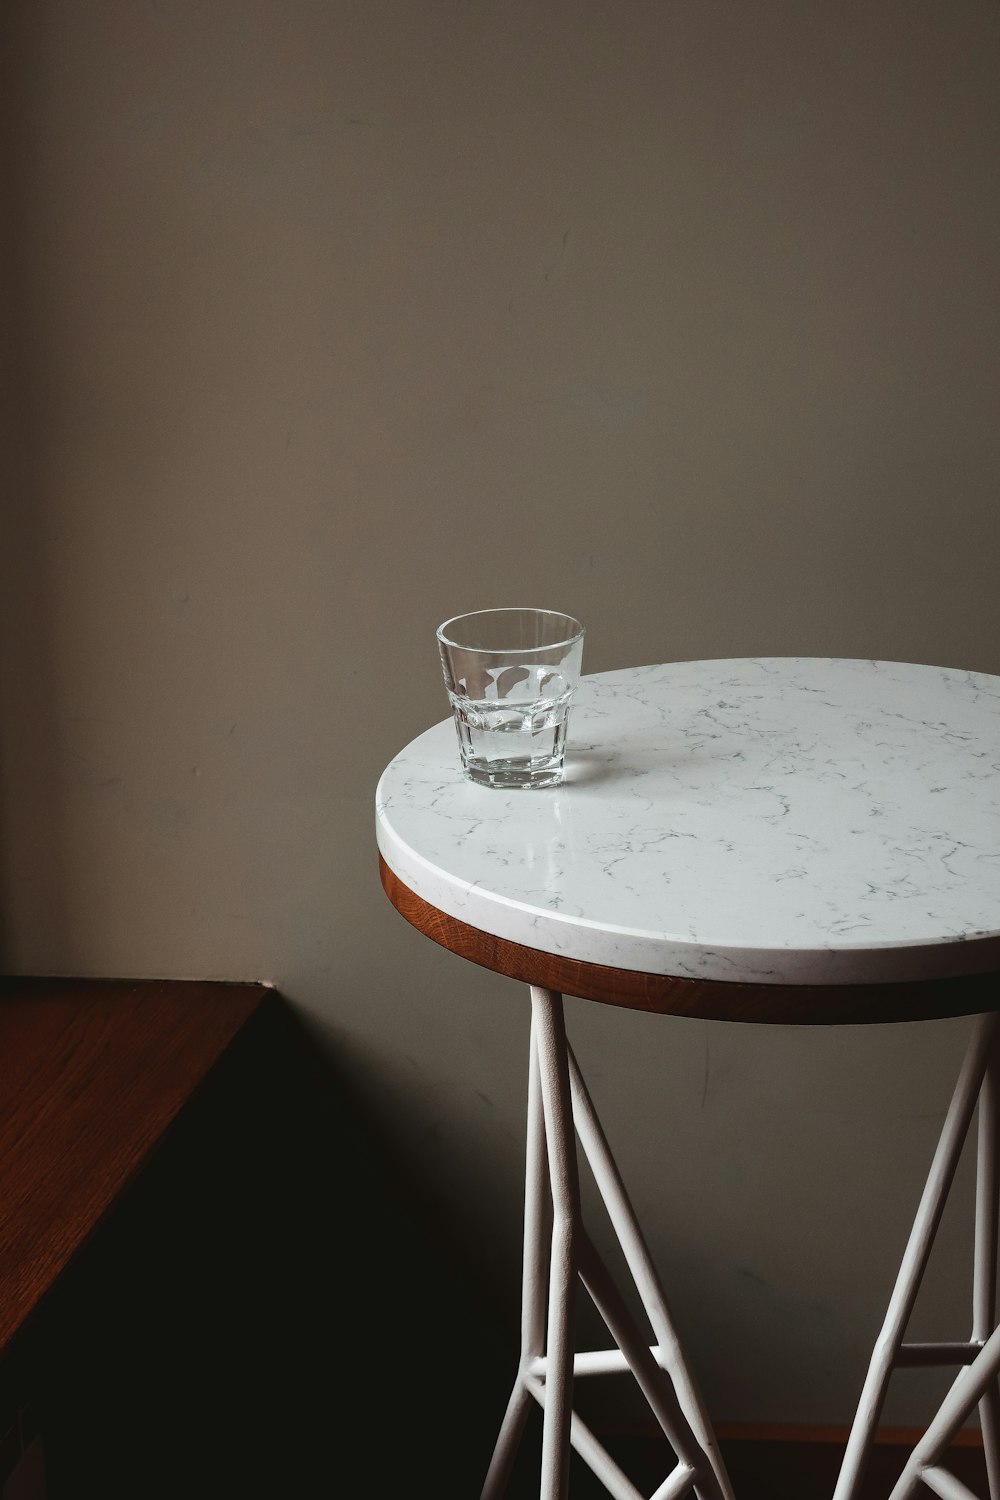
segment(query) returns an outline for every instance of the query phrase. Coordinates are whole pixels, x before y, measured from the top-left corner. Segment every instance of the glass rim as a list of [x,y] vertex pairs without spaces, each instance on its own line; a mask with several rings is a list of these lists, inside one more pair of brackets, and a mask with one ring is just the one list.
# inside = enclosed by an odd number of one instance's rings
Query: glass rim
[[[510,606],[463,612],[444,621],[436,630],[436,637],[440,643],[454,649],[492,655],[518,655],[530,651],[549,651],[572,645],[585,636],[586,629],[576,617],[561,611],[528,607]],[[498,648],[471,646],[452,639],[444,633],[460,621],[486,615],[517,613],[545,616],[557,616],[576,625],[577,629],[567,637],[542,646]]]

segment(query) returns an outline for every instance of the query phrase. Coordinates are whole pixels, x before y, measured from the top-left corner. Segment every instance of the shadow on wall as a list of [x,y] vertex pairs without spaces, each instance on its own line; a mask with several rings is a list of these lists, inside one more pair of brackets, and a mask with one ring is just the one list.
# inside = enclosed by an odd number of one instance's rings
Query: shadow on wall
[[0,663],[0,966],[19,972],[24,962],[11,938],[21,909],[44,913],[44,933],[58,934],[64,927],[65,890],[59,785],[57,772],[58,732],[55,718],[52,619],[53,580],[47,571],[45,485],[47,423],[41,373],[46,330],[41,266],[34,238],[31,189],[33,155],[25,106],[26,82],[34,70],[24,65],[40,48],[42,18],[27,7],[8,7],[0,35],[0,191],[4,200],[0,221],[0,280],[5,290],[0,319]]

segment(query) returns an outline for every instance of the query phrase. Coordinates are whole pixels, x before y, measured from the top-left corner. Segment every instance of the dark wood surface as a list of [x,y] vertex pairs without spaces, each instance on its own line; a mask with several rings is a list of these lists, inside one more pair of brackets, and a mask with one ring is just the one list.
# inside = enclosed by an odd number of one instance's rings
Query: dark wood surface
[[177,1114],[243,1026],[271,992],[264,986],[248,984],[3,978],[0,987],[0,1357],[149,1156]]
[[1000,1008],[1000,975],[990,974],[921,982],[836,986],[760,985],[697,980],[608,967],[543,952],[481,931],[431,906],[399,880],[380,856],[379,865],[383,887],[392,904],[414,927],[440,945],[481,966],[527,983],[602,1003],[651,1012],[729,1021],[818,1025],[915,1021],[973,1014]]
[[[302,1500],[431,1492],[437,1500],[478,1496],[516,1365],[516,1308],[499,1304],[464,1238],[460,1207],[433,1177],[419,1176],[385,1136],[366,1102],[353,1088],[342,1048],[316,1036],[293,1007],[276,996],[258,1006],[57,1285],[17,1342],[10,1396],[34,1409],[43,1439],[50,1500]],[[329,996],[343,1018],[356,1000],[348,991]]]

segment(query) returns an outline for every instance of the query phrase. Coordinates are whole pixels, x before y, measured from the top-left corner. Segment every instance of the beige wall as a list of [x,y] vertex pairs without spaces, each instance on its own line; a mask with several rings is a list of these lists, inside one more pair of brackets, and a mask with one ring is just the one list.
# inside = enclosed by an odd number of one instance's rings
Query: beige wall
[[[669,659],[768,653],[880,656],[998,670],[998,193],[1000,14],[991,0],[505,0],[29,0],[9,0],[2,13],[11,174],[4,247],[10,259],[3,652],[3,906],[7,966],[26,972],[271,977],[315,1021],[444,1206],[459,1217],[514,1314],[526,1005],[518,988],[434,949],[405,926],[379,894],[371,830],[374,781],[391,754],[446,710],[432,643],[438,620],[473,605],[542,601],[586,620],[589,670]],[[797,1034],[620,1014],[574,1001],[569,1019],[719,1417],[846,1420],[967,1028],[964,1023]],[[967,1330],[961,1222],[946,1232],[923,1328],[954,1338]],[[926,1407],[924,1377],[899,1377],[888,1419],[916,1421]]]

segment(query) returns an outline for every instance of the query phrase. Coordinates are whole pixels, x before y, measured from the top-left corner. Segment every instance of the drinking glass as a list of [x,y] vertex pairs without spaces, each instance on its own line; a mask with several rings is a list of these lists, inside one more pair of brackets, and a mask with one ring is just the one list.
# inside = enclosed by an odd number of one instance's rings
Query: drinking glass
[[437,636],[445,682],[454,715],[464,773],[473,782],[493,788],[539,788],[557,785],[563,778],[567,725],[572,697],[578,683],[581,668],[584,628],[575,617],[551,610],[519,608],[487,609],[455,617],[438,627]]

